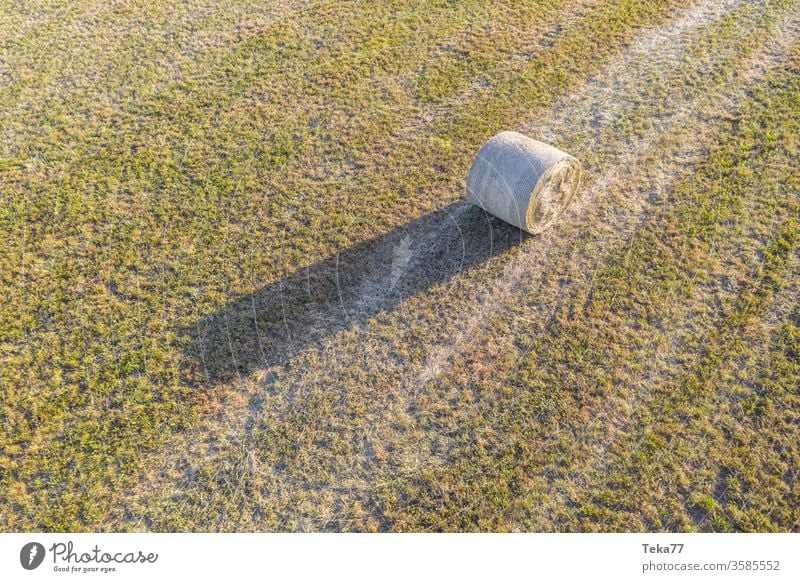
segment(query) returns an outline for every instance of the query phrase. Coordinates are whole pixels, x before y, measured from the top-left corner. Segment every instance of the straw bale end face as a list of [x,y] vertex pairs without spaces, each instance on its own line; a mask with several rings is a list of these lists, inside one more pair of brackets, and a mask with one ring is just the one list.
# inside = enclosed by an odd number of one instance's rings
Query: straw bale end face
[[580,164],[575,158],[558,149],[515,132],[507,131],[495,135],[480,149],[473,162],[467,178],[467,192],[469,201],[507,222],[532,234],[541,233],[552,225],[575,198],[580,180]]

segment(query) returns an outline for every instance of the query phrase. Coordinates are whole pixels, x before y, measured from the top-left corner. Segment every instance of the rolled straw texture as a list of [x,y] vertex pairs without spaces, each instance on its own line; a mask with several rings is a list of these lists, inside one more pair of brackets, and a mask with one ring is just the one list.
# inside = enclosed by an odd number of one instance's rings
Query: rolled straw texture
[[467,178],[468,199],[488,212],[532,234],[538,234],[550,227],[559,217],[575,197],[580,179],[580,165],[576,159],[559,149],[512,131],[505,131],[494,136],[481,148],[474,159]]

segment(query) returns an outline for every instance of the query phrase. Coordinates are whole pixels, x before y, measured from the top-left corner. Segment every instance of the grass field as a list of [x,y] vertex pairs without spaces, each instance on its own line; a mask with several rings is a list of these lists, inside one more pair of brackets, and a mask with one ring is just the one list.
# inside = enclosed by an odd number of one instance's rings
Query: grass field
[[[790,0],[447,0],[254,2],[246,0],[0,1],[0,531],[329,531],[799,531],[800,512],[800,3]],[[554,228],[539,236],[527,236],[464,202],[464,182],[473,154],[494,132],[517,130],[574,154],[585,167],[580,199]]]

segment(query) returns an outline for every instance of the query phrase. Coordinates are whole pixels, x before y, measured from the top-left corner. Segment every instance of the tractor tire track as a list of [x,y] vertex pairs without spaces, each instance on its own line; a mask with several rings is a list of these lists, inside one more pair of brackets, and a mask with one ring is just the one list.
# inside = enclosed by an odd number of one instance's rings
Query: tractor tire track
[[[651,159],[664,137],[689,126],[700,135],[713,133],[714,116],[734,109],[751,84],[778,61],[795,38],[795,17],[778,25],[780,44],[768,43],[740,61],[745,74],[731,75],[687,95],[663,98],[656,103],[638,104],[624,98],[635,88],[641,88],[682,67],[692,72],[686,57],[696,34],[748,3],[729,1],[703,1],[662,28],[649,31],[635,42],[625,56],[576,92],[528,123],[529,134],[561,144],[587,161],[587,173],[594,177],[585,191],[589,194],[562,219],[563,225],[538,238],[527,240],[507,256],[491,262],[488,268],[457,276],[459,285],[467,277],[486,278],[486,274],[499,268],[501,273],[480,289],[480,296],[491,300],[463,303],[460,310],[471,315],[447,321],[441,332],[442,345],[429,353],[420,365],[381,360],[388,345],[364,353],[366,325],[327,339],[319,346],[296,354],[291,365],[265,369],[255,375],[255,383],[238,397],[231,410],[224,410],[231,402],[219,404],[220,418],[232,428],[263,423],[279,426],[282,420],[299,413],[294,405],[272,399],[253,408],[268,378],[290,388],[296,398],[316,386],[334,383],[338,373],[361,365],[367,373],[400,380],[384,403],[386,416],[410,410],[417,395],[438,379],[450,362],[472,349],[484,337],[493,317],[504,312],[519,288],[531,289],[526,296],[534,296],[544,283],[542,276],[564,262],[570,263],[567,295],[556,292],[537,318],[512,321],[512,329],[532,325],[533,335],[546,331],[550,313],[569,296],[570,289],[590,279],[596,260],[631,237],[653,206],[669,196],[672,180],[704,153],[704,141],[689,142],[674,152],[656,172],[656,184],[630,192],[623,187],[631,176],[647,177],[647,172],[636,168],[643,159]],[[338,480],[340,495],[358,497],[364,493],[363,475],[376,468],[375,456],[365,449]],[[374,481],[390,480],[397,470],[410,472],[440,461],[401,451],[392,468],[372,477]],[[649,124],[645,131],[624,135],[624,123],[632,111],[644,113]],[[567,242],[577,236],[588,237],[595,245],[588,249],[571,249]],[[613,131],[624,137],[611,148],[593,153]],[[286,474],[277,477],[286,489],[309,486]],[[194,445],[201,456],[214,455],[215,443],[207,441]],[[398,314],[406,320],[414,316],[407,306],[399,305]],[[436,319],[446,319],[453,314],[447,309],[436,313]],[[424,301],[435,301],[438,291],[435,287]],[[409,439],[409,449],[426,440]],[[313,367],[322,357],[331,364]],[[769,2],[759,2],[754,8],[770,6]],[[422,324],[440,326],[442,320]],[[238,421],[233,418],[238,412],[245,413]],[[580,225],[596,225],[584,231]],[[247,444],[248,435],[240,435]]]

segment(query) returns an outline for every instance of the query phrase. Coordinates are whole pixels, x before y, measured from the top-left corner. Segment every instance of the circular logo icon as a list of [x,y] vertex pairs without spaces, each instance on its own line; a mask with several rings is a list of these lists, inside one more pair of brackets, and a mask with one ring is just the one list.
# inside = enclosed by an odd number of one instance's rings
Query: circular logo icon
[[45,555],[45,549],[43,545],[37,542],[30,542],[23,546],[20,552],[20,562],[23,568],[27,570],[32,570],[40,566],[44,559]]

